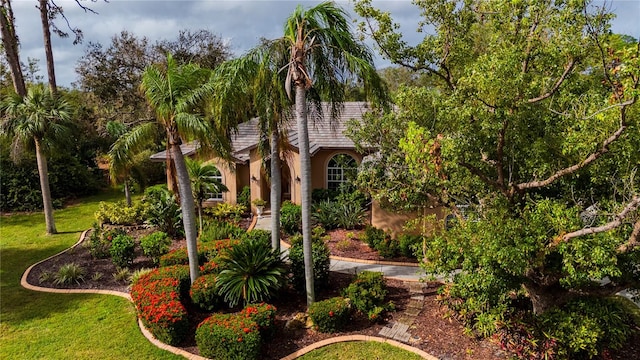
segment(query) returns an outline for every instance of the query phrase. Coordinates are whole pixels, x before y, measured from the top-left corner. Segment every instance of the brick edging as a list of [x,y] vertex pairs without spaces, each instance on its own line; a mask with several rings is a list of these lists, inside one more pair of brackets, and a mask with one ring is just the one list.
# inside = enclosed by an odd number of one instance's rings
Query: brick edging
[[[68,294],[89,294],[112,295],[127,299],[132,302],[130,295],[128,293],[112,290],[84,289],[63,289],[47,288],[33,285],[28,283],[27,279],[30,272],[35,266],[73,249],[81,244],[89,230],[85,230],[80,236],[80,240],[72,246],[58,253],[48,257],[30,266],[23,274],[20,282],[21,286],[29,290],[49,293]],[[176,347],[163,343],[155,338],[142,323],[140,319],[138,319],[138,324],[141,332],[146,339],[157,347],[192,360],[208,360],[205,358],[188,352]]]
[[282,360],[292,360],[312,351],[320,348],[329,345],[341,342],[362,341],[368,341],[384,343],[400,348],[418,355],[427,360],[438,360],[437,358],[419,349],[399,342],[395,340],[372,336],[362,335],[349,335],[347,336],[341,336],[327,339],[317,342],[295,352],[281,359]]
[[[37,262],[26,269],[21,278],[20,285],[29,290],[49,293],[70,294],[90,294],[111,295],[120,297],[132,301],[128,293],[112,290],[76,289],[63,289],[47,288],[33,285],[28,283],[27,279],[30,272],[34,267],[57,256],[73,249],[81,244],[89,230],[84,230],[80,236],[79,240],[72,246],[62,251]],[[394,340],[364,335],[351,335],[327,339],[310,345],[293,353],[281,360],[294,359],[313,350],[338,342],[357,341],[373,341],[387,343],[419,355],[426,359],[433,360],[438,359],[421,350],[398,342]],[[162,342],[153,336],[138,318],[138,324],[141,332],[146,339],[154,345],[159,348],[184,357],[191,360],[206,360],[208,359]],[[251,229],[255,224],[255,219],[250,226]]]

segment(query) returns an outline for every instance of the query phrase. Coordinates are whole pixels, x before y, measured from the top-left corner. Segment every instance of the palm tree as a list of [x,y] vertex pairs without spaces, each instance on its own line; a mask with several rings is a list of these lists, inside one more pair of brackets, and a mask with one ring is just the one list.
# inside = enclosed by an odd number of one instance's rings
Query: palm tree
[[194,200],[198,203],[195,205],[197,206],[199,221],[199,233],[202,233],[203,229],[202,213],[203,203],[207,198],[207,195],[211,193],[219,193],[228,191],[228,188],[214,177],[219,175],[220,173],[214,164],[204,164],[199,160],[186,159],[186,163],[191,183]]
[[371,53],[368,48],[356,41],[350,29],[345,11],[330,2],[325,2],[305,10],[299,5],[286,21],[282,40],[289,50],[289,59],[285,88],[290,98],[292,86],[295,92],[295,109],[299,143],[301,182],[302,218],[303,242],[307,299],[307,305],[312,304],[315,300],[311,251],[311,167],[307,119],[307,95],[318,112],[322,113],[321,99],[330,103],[331,119],[340,113],[345,97],[345,81],[359,80],[363,84],[365,93],[369,98],[386,104],[388,97],[382,81],[375,70]]
[[53,234],[57,233],[53,215],[53,208],[48,176],[47,153],[54,145],[63,143],[69,136],[69,128],[72,111],[71,105],[61,97],[53,95],[50,90],[41,85],[30,87],[24,97],[14,94],[9,96],[3,101],[2,108],[3,119],[1,132],[13,138],[12,151],[13,158],[18,158],[24,147],[34,147],[35,151],[40,181],[47,234]]
[[[197,140],[202,148],[211,148],[219,154],[226,157],[229,151],[228,124],[216,123],[210,123],[199,110],[199,102],[198,91],[207,81],[210,75],[209,71],[192,64],[178,65],[169,53],[166,64],[157,64],[146,68],[142,78],[141,87],[151,107],[155,110],[157,123],[161,126],[166,134],[171,157],[176,170],[189,262],[191,283],[198,278],[197,235],[195,221],[195,208],[189,176],[184,157],[180,147],[184,140]],[[140,140],[149,130],[149,124],[143,124],[144,128],[139,128]],[[137,137],[132,136],[132,144],[137,143]]]
[[280,70],[286,65],[287,59],[286,49],[278,42],[263,42],[263,44],[247,55],[253,59],[256,68],[251,79],[253,91],[253,102],[257,115],[260,120],[259,125],[262,134],[268,138],[270,165],[270,182],[271,186],[270,193],[272,248],[276,251],[280,252],[280,214],[282,185],[281,172],[281,154],[286,153],[288,146],[288,138],[285,125],[291,118],[291,103],[283,88],[284,75]]

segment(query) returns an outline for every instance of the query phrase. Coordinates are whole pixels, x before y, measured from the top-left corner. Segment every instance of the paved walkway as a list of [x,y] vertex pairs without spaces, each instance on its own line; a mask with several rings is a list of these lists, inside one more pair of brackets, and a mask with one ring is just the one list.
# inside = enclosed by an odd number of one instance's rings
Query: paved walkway
[[[378,335],[382,337],[390,339],[407,344],[414,344],[421,339],[414,336],[409,332],[415,320],[422,310],[424,306],[424,284],[418,281],[422,278],[426,276],[425,272],[415,264],[409,264],[405,265],[386,262],[367,261],[332,257],[330,264],[330,270],[341,273],[354,274],[354,275],[363,271],[373,271],[382,272],[386,277],[404,281],[410,290],[411,298],[406,310],[398,316],[396,321],[382,328]],[[269,213],[268,213],[257,219],[254,229],[259,229],[269,231],[271,230],[271,218]],[[286,251],[288,244],[281,242],[282,248]]]

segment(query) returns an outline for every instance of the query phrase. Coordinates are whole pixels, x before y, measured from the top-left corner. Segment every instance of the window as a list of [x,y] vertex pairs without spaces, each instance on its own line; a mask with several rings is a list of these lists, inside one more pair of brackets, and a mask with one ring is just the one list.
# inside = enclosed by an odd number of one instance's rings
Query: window
[[[217,193],[208,193],[206,194],[208,202],[209,201],[219,201],[223,200],[222,193],[223,192],[219,192]],[[213,180],[218,184],[222,184],[222,176],[219,170],[216,167],[216,174],[212,176],[208,177]]]
[[327,166],[327,188],[330,190],[338,190],[342,184],[354,178],[357,170],[357,164],[355,160],[352,156],[345,154],[339,154],[332,157]]

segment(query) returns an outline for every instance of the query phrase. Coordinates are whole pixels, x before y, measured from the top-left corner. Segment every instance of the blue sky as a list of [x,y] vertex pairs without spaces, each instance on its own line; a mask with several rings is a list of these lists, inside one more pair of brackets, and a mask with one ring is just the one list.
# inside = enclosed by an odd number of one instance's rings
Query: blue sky
[[[112,0],[107,3],[100,0],[94,2],[83,0],[83,4],[95,10],[98,14],[85,13],[72,0],[55,0],[63,8],[72,26],[82,28],[84,35],[84,43],[74,46],[71,39],[62,39],[56,36],[52,39],[58,84],[66,87],[76,80],[75,66],[89,42],[98,42],[108,47],[111,37],[125,29],[139,36],[145,36],[152,42],[164,39],[174,39],[180,29],[207,29],[218,35],[228,43],[235,54],[240,55],[257,44],[260,38],[275,38],[282,35],[283,22],[299,3],[309,7],[320,1],[300,0]],[[41,73],[46,74],[39,15],[35,0],[12,0],[18,35],[21,43],[20,56],[24,63],[28,57],[40,59]],[[401,29],[409,43],[417,43],[421,37],[415,30],[420,19],[419,13],[409,0],[373,0],[374,6],[391,12],[393,19],[401,25]],[[640,38],[640,0],[614,0],[607,3],[617,16],[612,25],[612,31]],[[347,1],[336,1],[351,13],[352,4]],[[378,67],[389,66],[379,55],[376,61]],[[63,29],[65,25],[60,18],[57,23]],[[599,0],[595,4],[603,4]]]

